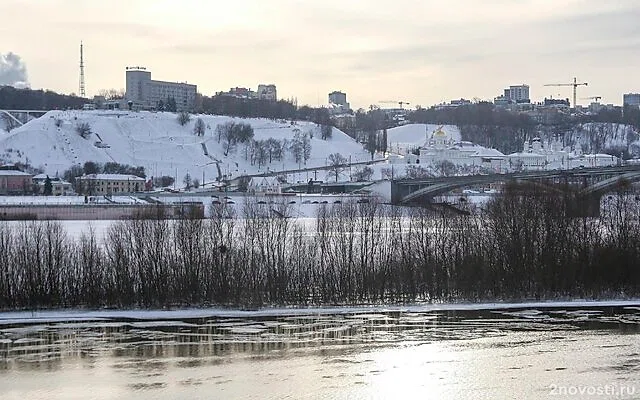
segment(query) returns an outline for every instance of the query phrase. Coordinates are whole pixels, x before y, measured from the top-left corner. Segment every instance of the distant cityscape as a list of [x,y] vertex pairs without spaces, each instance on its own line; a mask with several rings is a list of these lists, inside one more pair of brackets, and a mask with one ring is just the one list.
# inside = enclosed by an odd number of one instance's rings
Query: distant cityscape
[[[126,67],[125,91],[123,99],[108,100],[100,96],[94,96],[94,105],[99,108],[128,108],[138,110],[165,110],[169,102],[175,102],[174,111],[195,111],[197,107],[198,90],[196,85],[185,82],[155,80],[151,79],[151,72],[144,67]],[[630,107],[640,108],[640,93],[632,92],[622,94],[622,106],[600,103],[601,96],[580,97],[579,100],[590,100],[589,106],[577,105],[577,86],[587,86],[587,83],[579,82],[575,79],[571,83],[549,84],[544,86],[573,86],[573,102],[569,97],[563,98],[544,97],[540,102],[532,102],[531,90],[528,84],[511,85],[505,89],[491,101],[496,107],[527,114],[538,123],[547,123],[559,113],[597,113],[603,110],[613,110],[617,108]],[[278,101],[277,88],[273,83],[264,84],[260,83],[256,90],[241,86],[232,87],[227,91],[218,91],[213,95],[250,100]],[[327,103],[320,107],[326,108],[332,117],[344,118],[355,113],[347,99],[347,93],[339,90],[332,90],[327,97]],[[372,105],[389,111],[396,119],[400,119],[410,108],[410,102],[402,101],[380,101]],[[431,106],[441,110],[472,104],[481,100],[461,98]],[[422,107],[415,104],[414,109]]]

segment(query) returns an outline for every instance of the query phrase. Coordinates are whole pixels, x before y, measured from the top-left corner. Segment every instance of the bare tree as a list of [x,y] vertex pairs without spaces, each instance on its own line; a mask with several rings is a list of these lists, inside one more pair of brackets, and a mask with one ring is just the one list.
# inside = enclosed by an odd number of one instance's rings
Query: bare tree
[[82,138],[86,139],[92,134],[92,130],[90,124],[87,122],[81,122],[76,125],[76,131]]
[[430,176],[429,172],[423,167],[418,165],[408,165],[405,170],[406,178],[409,179],[421,179],[426,178]]
[[189,122],[191,118],[190,114],[186,111],[183,111],[179,113],[177,119],[178,123],[182,126],[184,126]]
[[446,177],[448,176],[452,176],[456,174],[458,169],[457,166],[450,161],[448,160],[441,160],[443,161],[436,162],[434,165],[434,170],[436,171],[437,175]]
[[195,123],[194,125],[194,129],[193,130],[195,135],[200,136],[204,136],[206,128],[204,121],[200,118],[198,118]]
[[190,190],[193,184],[192,178],[190,174],[187,172],[183,179],[183,182],[185,186],[185,190]]
[[331,138],[332,136],[333,130],[333,126],[332,126],[328,124],[323,124],[320,129],[321,131],[321,136],[322,140],[327,140]]
[[103,97],[107,100],[115,100],[124,99],[125,95],[125,90],[123,89],[116,89],[113,88],[109,89],[101,89],[98,93],[98,95]]
[[225,156],[234,151],[238,143],[248,143],[252,139],[254,134],[252,126],[246,123],[240,123],[228,122],[215,128],[218,136],[218,141],[222,140],[224,149],[224,154]]
[[368,166],[364,166],[364,167],[358,169],[353,175],[353,179],[358,182],[363,182],[371,180],[372,177],[374,172],[372,168]]
[[311,137],[309,133],[307,131],[302,137],[302,141],[303,159],[306,166],[306,162],[310,159],[311,153],[311,140],[310,142]]
[[332,153],[327,157],[328,165],[330,168],[329,172],[329,176],[334,176],[337,183],[339,177],[342,172],[346,167],[347,159],[339,153]]
[[301,134],[300,135],[300,130],[296,128],[293,130],[294,136],[292,140],[289,144],[289,149],[296,163],[301,163],[303,159],[304,151],[304,146]]

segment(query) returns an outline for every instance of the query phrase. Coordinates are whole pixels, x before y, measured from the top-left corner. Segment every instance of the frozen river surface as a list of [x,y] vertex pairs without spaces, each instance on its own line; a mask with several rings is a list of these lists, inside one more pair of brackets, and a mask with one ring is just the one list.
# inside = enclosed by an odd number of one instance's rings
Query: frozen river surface
[[0,313],[0,399],[387,399],[410,398],[433,399],[526,399],[573,398],[640,399],[640,307],[632,303],[621,305],[527,307],[472,309],[336,309],[233,313],[180,312],[166,313],[80,313],[39,315]]

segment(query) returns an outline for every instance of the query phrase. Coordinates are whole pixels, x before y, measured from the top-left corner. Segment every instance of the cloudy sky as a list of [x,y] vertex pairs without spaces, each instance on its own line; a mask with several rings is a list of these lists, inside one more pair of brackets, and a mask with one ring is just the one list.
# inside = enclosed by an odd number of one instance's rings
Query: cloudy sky
[[546,83],[569,83],[574,76],[590,85],[579,89],[578,97],[603,96],[603,102],[620,104],[623,92],[640,91],[640,0],[404,0],[384,1],[362,0],[0,0],[0,54],[16,53],[26,65],[30,86],[70,93],[78,91],[79,42],[84,40],[87,89],[89,96],[104,88],[123,88],[125,66],[147,66],[155,79],[196,83],[200,92],[206,95],[235,86],[256,87],[258,83],[276,83],[279,97],[297,97],[299,104],[325,104],[328,91],[344,90],[353,106],[361,108],[380,101],[404,101],[425,106],[460,97],[491,99],[511,84],[529,83],[533,101],[548,97],[571,97],[571,88],[542,86]]

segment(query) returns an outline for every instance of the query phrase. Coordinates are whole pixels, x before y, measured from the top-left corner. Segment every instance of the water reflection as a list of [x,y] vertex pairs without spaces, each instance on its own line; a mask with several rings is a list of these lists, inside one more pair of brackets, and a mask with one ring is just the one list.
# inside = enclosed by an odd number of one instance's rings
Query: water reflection
[[308,315],[244,318],[212,318],[154,321],[118,320],[74,321],[12,324],[0,320],[0,397],[20,399],[39,398],[127,398],[133,395],[142,398],[211,398],[212,393],[227,398],[392,398],[422,393],[425,398],[513,398],[513,392],[528,398],[547,398],[549,385],[560,382],[591,384],[595,382],[639,385],[640,359],[640,309],[633,307],[610,307],[597,309],[535,309],[482,311],[341,313],[333,315]]

